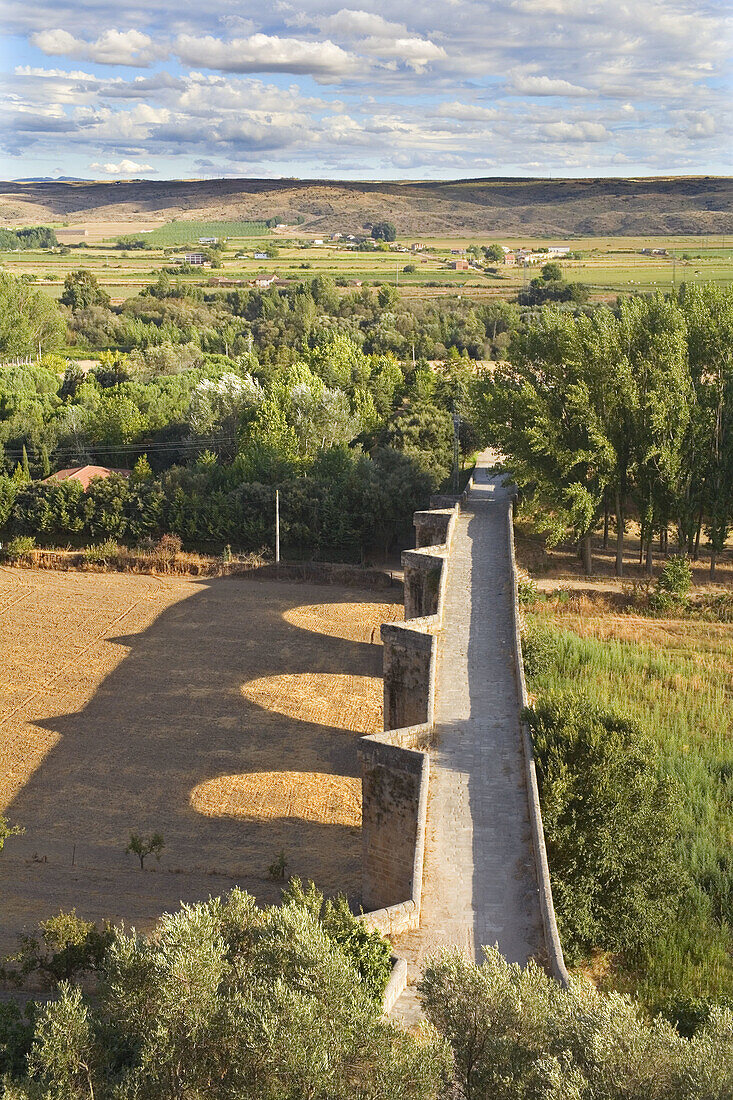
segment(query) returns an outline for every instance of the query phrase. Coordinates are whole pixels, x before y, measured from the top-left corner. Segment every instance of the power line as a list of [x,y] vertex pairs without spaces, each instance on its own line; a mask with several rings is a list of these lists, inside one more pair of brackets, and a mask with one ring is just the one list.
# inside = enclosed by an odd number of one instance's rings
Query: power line
[[[166,451],[184,448],[199,449],[221,444],[232,444],[237,442],[236,437],[213,437],[203,440],[187,440],[152,443],[126,444],[103,446],[89,442],[81,443],[77,446],[69,445],[58,448],[52,448],[50,452],[54,457],[59,457],[87,452],[101,455],[108,454]],[[6,455],[11,458],[15,457],[22,458],[22,447],[18,448],[5,448]],[[38,449],[32,448],[33,452]]]

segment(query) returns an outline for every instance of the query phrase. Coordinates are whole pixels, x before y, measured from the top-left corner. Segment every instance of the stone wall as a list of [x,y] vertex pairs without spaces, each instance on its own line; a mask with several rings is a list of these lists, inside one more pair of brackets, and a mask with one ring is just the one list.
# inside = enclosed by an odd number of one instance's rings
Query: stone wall
[[[392,743],[388,735],[374,735],[361,741],[363,818],[362,823],[363,865],[363,906],[371,910],[386,910],[401,903],[411,903],[408,910],[399,914],[400,918],[418,913],[418,906],[414,895],[416,838],[424,833],[424,821],[420,821],[421,787],[427,785],[425,773],[430,764],[427,752]],[[428,733],[427,725],[415,727],[415,741],[425,740]],[[390,914],[387,919],[390,932],[397,914]],[[417,870],[421,878],[421,865]]]
[[422,723],[432,723],[434,686],[435,649],[436,645],[434,616],[413,621],[409,624],[382,624],[384,701],[383,722],[385,730],[393,730]]
[[[541,812],[538,783],[531,737],[526,722],[522,722],[522,737],[528,798],[530,824],[545,942],[547,969],[560,984],[567,985],[569,980],[556,921]],[[509,502],[507,510],[507,528],[513,588],[513,643],[516,679],[522,710],[529,705],[524,672],[521,641],[520,620],[517,590],[517,570],[514,540],[513,517],[513,502]]]
[[359,747],[362,769],[363,907],[370,907],[363,920],[387,936],[419,926],[429,777],[429,751],[432,732],[437,633],[440,628],[449,550],[456,507],[435,513],[415,513],[415,523],[421,548],[404,553],[406,623],[382,625],[384,690],[384,732],[362,738]]

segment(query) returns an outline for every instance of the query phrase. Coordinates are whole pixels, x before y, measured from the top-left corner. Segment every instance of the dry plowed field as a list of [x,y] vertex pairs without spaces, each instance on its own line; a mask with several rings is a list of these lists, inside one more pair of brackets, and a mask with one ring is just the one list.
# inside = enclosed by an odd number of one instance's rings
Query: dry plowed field
[[[60,909],[74,906],[85,918],[122,920],[146,931],[162,910],[240,885],[265,901],[278,899],[280,889],[267,878],[267,868],[284,849],[290,873],[311,877],[328,893],[342,889],[358,899],[360,884],[360,789],[356,751],[359,735],[381,728],[381,656],[379,623],[401,617],[401,607],[382,595],[335,587],[229,578],[199,580],[118,574],[61,573],[3,568],[0,572],[0,809],[26,833],[8,841],[0,858],[0,954],[13,948],[18,932]],[[151,859],[143,872],[124,851],[131,832],[164,834],[165,848],[159,865]]]

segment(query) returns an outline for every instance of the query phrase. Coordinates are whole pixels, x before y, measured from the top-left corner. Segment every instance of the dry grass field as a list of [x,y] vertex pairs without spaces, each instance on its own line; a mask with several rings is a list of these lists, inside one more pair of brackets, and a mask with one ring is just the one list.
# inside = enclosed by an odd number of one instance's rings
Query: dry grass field
[[[279,887],[267,878],[268,867],[284,849],[289,872],[311,877],[325,890],[358,896],[360,885],[360,798],[356,746],[360,734],[381,728],[381,659],[378,624],[401,615],[400,607],[380,596],[349,589],[231,577],[199,579],[121,574],[62,573],[2,568],[0,572],[0,807],[26,834],[8,841],[0,861],[3,902],[0,954],[12,949],[18,932],[59,909],[74,906],[85,918],[110,918],[148,930],[162,910],[240,885],[265,901],[278,899]],[[163,834],[166,846],[160,863],[150,860],[143,873],[124,851],[131,831]]]

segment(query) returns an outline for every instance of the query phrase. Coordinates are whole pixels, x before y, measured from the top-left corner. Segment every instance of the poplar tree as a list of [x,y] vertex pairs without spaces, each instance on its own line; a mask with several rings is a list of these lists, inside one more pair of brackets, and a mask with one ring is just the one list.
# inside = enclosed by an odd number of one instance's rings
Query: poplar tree
[[707,532],[711,548],[710,571],[714,577],[717,557],[724,548],[733,515],[733,291],[710,284],[703,287],[685,286],[680,293],[680,304],[687,323],[690,372],[695,393],[694,412],[686,442],[685,465],[685,491],[680,500],[681,549],[694,550],[704,515],[708,517]]

